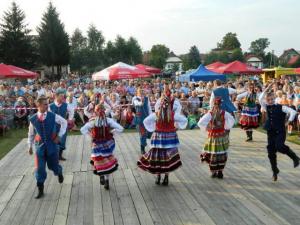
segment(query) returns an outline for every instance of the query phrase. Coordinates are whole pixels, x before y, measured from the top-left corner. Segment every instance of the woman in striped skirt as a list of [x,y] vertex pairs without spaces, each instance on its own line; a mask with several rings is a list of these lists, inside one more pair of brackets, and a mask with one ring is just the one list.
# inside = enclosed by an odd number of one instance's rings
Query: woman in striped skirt
[[234,125],[235,120],[231,114],[225,111],[220,109],[221,101],[220,97],[214,100],[214,105],[211,111],[206,114],[199,120],[198,125],[201,129],[206,129],[208,133],[208,137],[204,146],[203,151],[200,156],[202,162],[208,162],[210,170],[212,174],[212,178],[218,177],[219,179],[223,179],[223,171],[225,167],[228,155],[229,139],[229,131]]
[[173,107],[174,99],[170,99],[170,94],[168,93],[162,97],[158,111],[148,116],[144,121],[145,128],[150,132],[154,132],[151,138],[151,149],[146,153],[142,155],[140,159],[137,163],[140,168],[150,173],[157,175],[156,182],[159,186],[161,179],[161,174],[164,174],[162,185],[168,185],[168,174],[176,169],[182,165],[179,154],[178,150],[179,142],[176,131],[175,124],[177,128],[184,129],[187,124],[187,120],[184,116],[174,112]]
[[241,114],[240,120],[239,122],[242,129],[246,131],[247,137],[246,141],[248,142],[253,140],[253,129],[259,127],[259,110],[256,103],[257,101],[257,95],[255,91],[255,87],[254,84],[249,84],[248,91],[240,94],[237,97],[237,101],[242,101],[240,100],[245,99],[245,102],[242,109]]
[[103,104],[100,104],[95,107],[95,115],[97,116],[91,118],[80,130],[82,134],[90,134],[92,138],[92,144],[91,163],[94,169],[94,173],[100,176],[100,184],[104,186],[105,189],[109,189],[109,175],[118,169],[118,162],[113,153],[115,146],[115,142],[113,134],[117,132],[119,133],[123,131],[123,127],[112,119],[105,116],[105,108]]

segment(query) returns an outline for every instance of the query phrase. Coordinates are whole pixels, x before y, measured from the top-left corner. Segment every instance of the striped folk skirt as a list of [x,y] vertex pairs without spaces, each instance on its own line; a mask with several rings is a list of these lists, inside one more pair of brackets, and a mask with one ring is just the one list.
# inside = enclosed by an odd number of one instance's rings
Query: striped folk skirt
[[200,155],[201,162],[207,162],[209,166],[211,172],[214,172],[223,171],[225,167],[227,161],[228,153],[229,142],[229,138],[228,134],[223,135],[225,136],[217,137],[209,137],[206,142],[203,151]]
[[259,127],[259,112],[257,107],[252,107],[244,106],[242,111],[241,114],[240,120],[239,122],[242,129],[247,130]]
[[94,169],[94,173],[97,175],[106,175],[111,173],[117,170],[118,166],[118,162],[116,158],[114,157],[113,152],[115,147],[115,143],[114,139],[110,139],[112,140],[104,141],[93,141],[92,146],[91,160],[90,162]]
[[158,148],[153,148],[149,151],[143,155],[137,163],[138,167],[152,174],[162,174],[171,172],[175,170],[181,166],[182,164],[179,153],[177,147],[173,147],[175,148],[164,148],[166,149]]

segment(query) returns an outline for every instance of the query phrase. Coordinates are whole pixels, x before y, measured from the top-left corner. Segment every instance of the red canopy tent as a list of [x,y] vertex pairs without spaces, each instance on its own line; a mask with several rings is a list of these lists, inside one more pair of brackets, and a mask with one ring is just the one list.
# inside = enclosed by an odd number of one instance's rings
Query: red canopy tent
[[161,73],[161,69],[160,69],[146,65],[140,64],[136,65],[136,67],[140,69],[148,72],[154,74],[159,74]]
[[252,67],[246,64],[239,61],[235,61],[220,67],[216,69],[215,68],[215,72],[221,73],[224,74],[258,74],[262,73],[262,70],[254,67]]
[[300,68],[296,68],[295,71],[296,74],[300,74]]
[[152,74],[146,71],[140,69],[134,66],[129,65],[121,62],[119,62],[99,72],[93,74],[92,77],[93,80],[113,80],[128,79],[145,78],[150,77],[153,75]]
[[1,63],[0,66],[0,79],[3,78],[10,78],[31,79],[36,78],[38,77],[38,73],[37,73],[27,70],[14,66],[10,65],[8,65]]
[[217,69],[222,66],[223,66],[227,65],[221,62],[217,61],[218,62],[215,62],[206,66],[205,67],[210,70],[215,71],[213,70]]

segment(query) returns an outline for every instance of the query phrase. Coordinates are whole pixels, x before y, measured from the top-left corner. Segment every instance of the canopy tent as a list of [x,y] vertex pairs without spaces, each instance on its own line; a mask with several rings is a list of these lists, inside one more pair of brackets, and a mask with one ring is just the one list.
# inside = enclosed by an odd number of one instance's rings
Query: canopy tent
[[140,69],[148,72],[154,74],[159,74],[161,73],[161,69],[160,69],[146,65],[140,64],[136,65],[136,67]]
[[37,73],[27,70],[11,65],[7,65],[2,63],[0,65],[0,79],[5,78],[13,78],[26,79],[30,79],[37,78],[38,77],[38,73]]
[[120,62],[117,63],[92,75],[92,79],[95,80],[113,80],[128,79],[145,78],[150,77],[153,75],[150,73],[133,66]]
[[300,68],[296,68],[295,71],[296,74],[300,74]]
[[252,67],[246,64],[239,61],[235,61],[220,67],[214,70],[216,72],[224,74],[261,74],[262,72],[262,70],[254,67]]
[[218,62],[215,62],[206,66],[206,68],[213,71],[218,68],[222,66],[223,66],[227,65],[221,62],[217,61]]
[[[226,80],[226,76],[222,74],[216,73],[205,68],[205,66],[201,65],[198,68],[190,73],[186,74],[185,75],[182,79],[188,79],[188,81],[194,81],[192,82],[203,81],[212,81],[218,79],[225,81]],[[180,81],[180,78],[179,79]]]
[[265,83],[270,80],[275,78],[276,79],[281,77],[282,76],[289,75],[293,75],[297,74],[297,68],[296,70],[293,68],[275,67],[274,68],[264,69],[263,68],[262,77],[264,83]]

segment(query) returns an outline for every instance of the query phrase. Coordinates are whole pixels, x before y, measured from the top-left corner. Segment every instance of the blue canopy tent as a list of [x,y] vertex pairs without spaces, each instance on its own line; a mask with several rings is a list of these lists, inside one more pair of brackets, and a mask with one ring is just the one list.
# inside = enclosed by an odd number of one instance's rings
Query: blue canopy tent
[[195,70],[195,71],[189,74],[190,81],[196,82],[199,81],[212,81],[218,79],[222,81],[226,81],[226,76],[222,74],[216,73],[207,69],[205,66],[201,65]]

